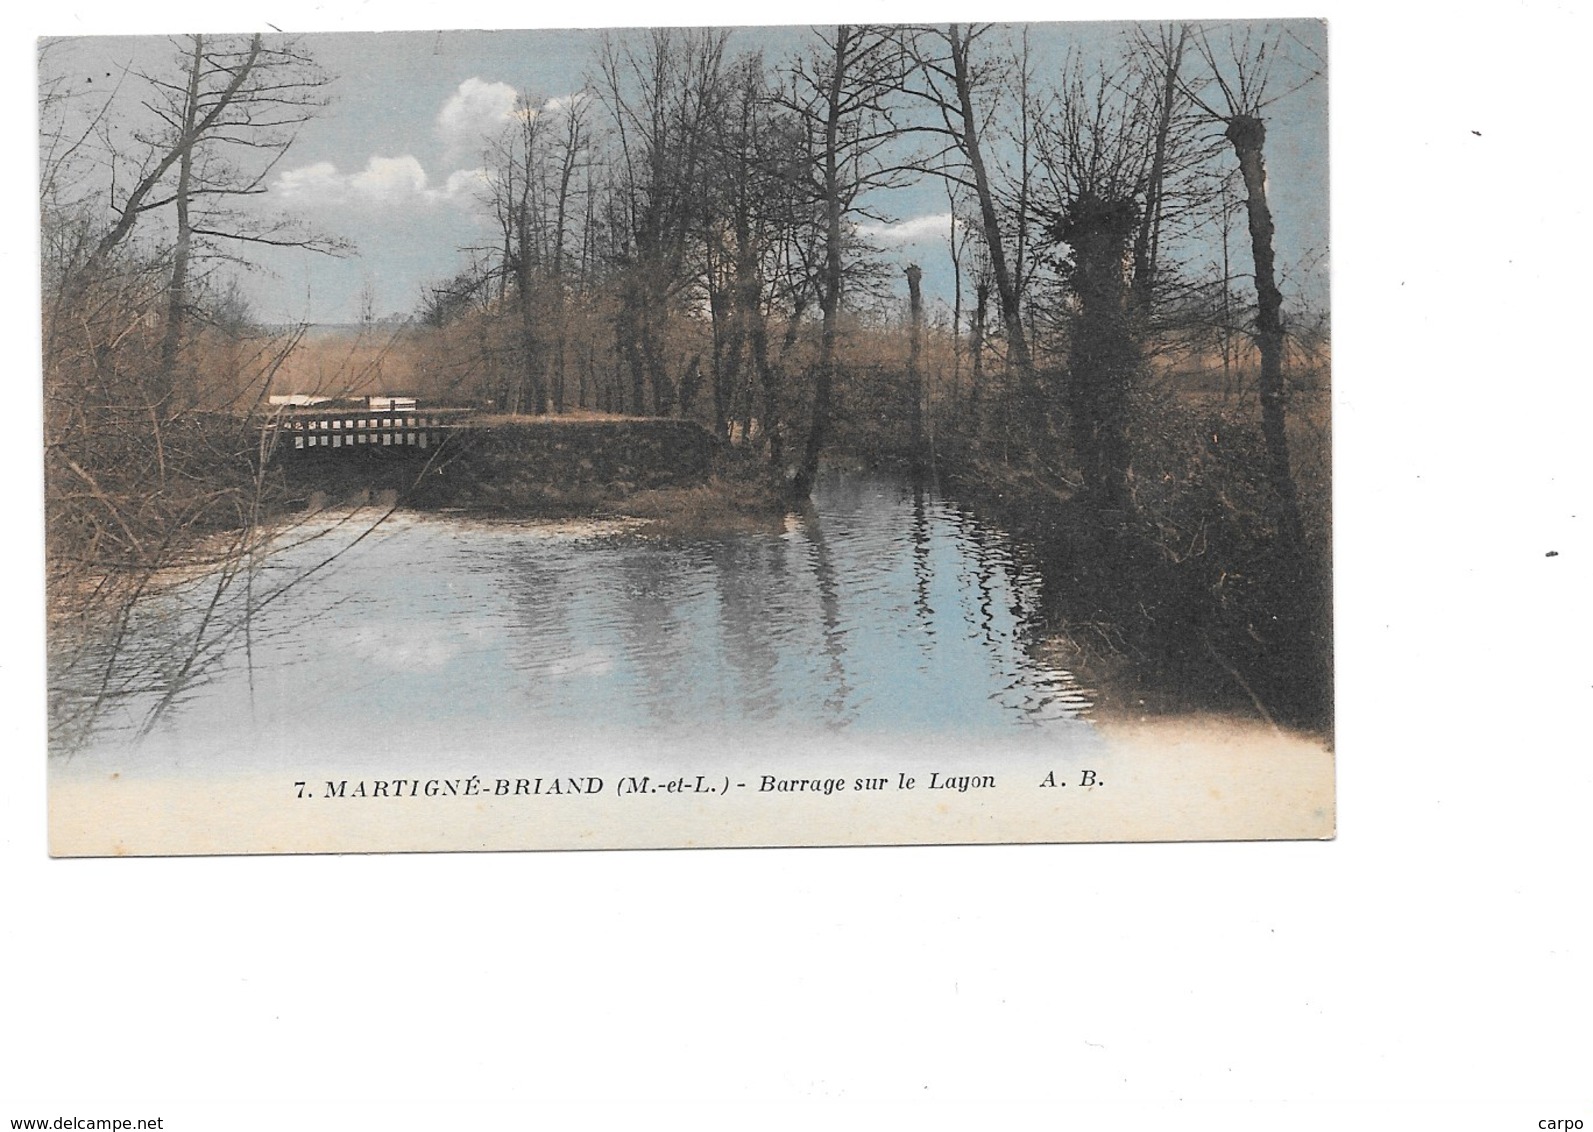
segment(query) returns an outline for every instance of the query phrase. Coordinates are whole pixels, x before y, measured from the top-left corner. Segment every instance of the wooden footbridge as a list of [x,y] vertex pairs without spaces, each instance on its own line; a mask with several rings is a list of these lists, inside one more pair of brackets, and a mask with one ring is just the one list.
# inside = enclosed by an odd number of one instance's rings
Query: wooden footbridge
[[464,409],[401,410],[343,407],[332,409],[294,409],[273,415],[266,425],[273,452],[288,455],[301,452],[354,454],[361,453],[404,455],[437,448],[451,434],[468,429],[474,412]]
[[397,487],[416,505],[475,506],[505,511],[567,504],[570,495],[702,483],[711,475],[720,442],[697,422],[671,418],[610,418],[514,417],[469,409],[420,407],[408,398],[372,398],[365,402],[275,404],[262,424],[266,455],[293,481],[308,488]]

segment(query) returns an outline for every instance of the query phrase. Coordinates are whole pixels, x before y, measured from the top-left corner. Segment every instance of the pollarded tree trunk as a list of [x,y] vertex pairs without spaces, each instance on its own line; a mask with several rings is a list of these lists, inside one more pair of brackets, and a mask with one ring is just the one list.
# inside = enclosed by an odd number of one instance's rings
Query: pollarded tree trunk
[[1084,196],[1069,205],[1059,233],[1073,253],[1067,284],[1079,302],[1071,326],[1067,397],[1071,432],[1086,489],[1106,509],[1123,509],[1127,500],[1128,445],[1127,440],[1128,392],[1140,358],[1134,332],[1130,290],[1124,274],[1125,254],[1136,227],[1133,203]]
[[1303,533],[1290,465],[1286,432],[1285,397],[1282,370],[1284,339],[1281,309],[1283,299],[1275,281],[1273,240],[1274,226],[1267,198],[1264,157],[1265,127],[1261,119],[1248,115],[1235,115],[1228,120],[1225,136],[1234,147],[1247,193],[1247,209],[1258,303],[1256,336],[1261,362],[1259,386],[1263,433],[1268,453],[1269,475],[1282,534],[1296,547],[1303,545]]
[[908,374],[909,419],[910,423],[913,467],[915,471],[921,471],[925,444],[923,413],[924,391],[920,360],[923,313],[921,289],[921,268],[914,263],[905,269],[909,289],[910,311]]

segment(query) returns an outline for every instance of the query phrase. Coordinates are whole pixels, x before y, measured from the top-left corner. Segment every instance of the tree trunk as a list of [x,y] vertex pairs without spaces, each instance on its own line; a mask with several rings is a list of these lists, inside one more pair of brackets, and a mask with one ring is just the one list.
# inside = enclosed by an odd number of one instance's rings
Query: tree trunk
[[641,350],[653,395],[652,408],[654,416],[668,416],[675,407],[675,391],[668,374],[664,340],[665,322],[661,300],[649,286],[646,306],[642,313]]
[[624,357],[631,379],[630,412],[635,415],[645,415],[645,370],[638,344],[640,334],[636,312],[631,304],[633,296],[628,292],[623,301],[627,304],[616,324],[616,337],[620,355]]
[[518,257],[515,263],[516,284],[515,304],[517,308],[521,355],[516,397],[516,412],[523,410],[526,391],[530,392],[533,413],[544,416],[548,409],[547,391],[544,376],[544,350],[539,338],[535,315],[535,291],[533,283],[529,226],[522,212],[517,232],[518,244]]
[[980,416],[983,379],[983,361],[988,307],[989,285],[987,280],[981,277],[975,281],[975,305],[970,344],[971,366],[968,412],[971,432],[977,442],[982,438],[982,430]]
[[972,101],[971,81],[968,65],[968,45],[954,23],[948,30],[962,125],[961,146],[972,170],[1008,348],[1008,361],[1019,373],[1020,387],[1027,392],[1032,386],[1032,361],[1022,323],[1020,297],[1006,260],[999,222],[979,141],[976,124],[978,120]]
[[1276,284],[1273,245],[1274,226],[1266,194],[1266,175],[1263,154],[1266,130],[1260,118],[1238,114],[1229,120],[1225,134],[1236,152],[1247,193],[1247,208],[1258,303],[1256,337],[1262,365],[1259,382],[1263,434],[1268,452],[1269,476],[1281,533],[1296,548],[1303,547],[1303,533],[1290,465],[1286,432],[1285,399],[1282,370],[1284,338],[1281,310],[1282,296]]
[[700,354],[693,354],[688,360],[682,371],[678,384],[678,407],[680,417],[690,417],[697,391],[701,384]]
[[908,371],[908,407],[911,436],[911,458],[915,474],[922,471],[925,446],[923,412],[924,392],[921,368],[921,342],[923,315],[921,288],[921,269],[915,264],[907,267],[905,271],[909,288],[909,307],[910,311]]
[[760,311],[754,324],[752,347],[763,395],[760,409],[761,431],[768,441],[769,467],[778,470],[782,468],[784,455],[781,397],[785,364],[799,336],[806,305],[805,298],[798,298],[785,328],[777,359],[772,362],[768,355],[767,325]]
[[828,436],[833,391],[839,308],[843,282],[842,237],[842,211],[839,157],[841,107],[849,29],[838,28],[832,70],[828,87],[823,163],[826,217],[825,264],[820,293],[821,321],[820,355],[814,372],[814,400],[811,420],[801,462],[791,486],[796,498],[806,498],[811,494],[820,454]]
[[1086,490],[1103,510],[1122,510],[1127,502],[1128,447],[1127,442],[1128,390],[1139,360],[1131,296],[1124,277],[1124,255],[1135,229],[1134,205],[1127,201],[1106,201],[1088,195],[1070,204],[1060,234],[1073,251],[1073,264],[1067,282],[1078,303],[1071,321],[1067,393],[1071,434]]
[[178,183],[175,196],[177,231],[173,254],[172,278],[168,289],[166,322],[161,348],[157,395],[161,401],[175,400],[184,405],[193,406],[196,392],[179,372],[182,363],[181,346],[188,306],[188,279],[192,240],[192,228],[189,214],[194,141],[200,80],[203,63],[203,37],[194,36],[185,97],[181,148],[178,160]]
[[[119,209],[117,222],[99,240],[85,262],[81,275],[90,280],[103,268],[110,253],[125,240],[144,211],[149,194],[155,190],[171,167],[185,154],[191,155],[192,148],[209,131],[232,103],[251,76],[263,48],[263,38],[258,33],[252,37],[246,57],[234,70],[226,88],[210,101],[203,119],[194,119],[149,171],[142,177]],[[193,85],[197,80],[201,62],[195,62],[190,75],[191,104],[197,102],[197,88]],[[202,56],[202,37],[195,36],[195,56]]]
[[951,414],[954,421],[959,419],[959,404],[961,396],[962,359],[963,351],[962,322],[962,274],[960,250],[958,240],[958,225],[954,213],[949,244],[953,269],[954,296],[951,326],[953,363],[950,394]]
[[[750,345],[753,365],[762,394],[762,405],[759,413],[762,434],[768,441],[770,466],[778,466],[783,456],[778,421],[778,393],[768,354],[767,328],[761,306],[748,312]],[[750,433],[750,421],[754,411],[751,387],[749,381],[747,415],[747,426],[744,430],[744,441]]]
[[728,296],[714,279],[715,272],[710,267],[708,291],[711,339],[711,386],[715,434],[730,440],[730,370],[733,365],[726,357],[739,357],[740,347],[734,328],[727,329],[727,323],[732,316],[728,310]]
[[1166,60],[1161,104],[1154,144],[1153,156],[1145,193],[1145,204],[1134,246],[1134,260],[1135,268],[1132,293],[1137,317],[1142,321],[1150,316],[1159,251],[1159,233],[1161,220],[1163,183],[1165,179],[1166,154],[1176,96],[1177,77],[1189,29],[1185,25],[1181,28],[1178,40]]

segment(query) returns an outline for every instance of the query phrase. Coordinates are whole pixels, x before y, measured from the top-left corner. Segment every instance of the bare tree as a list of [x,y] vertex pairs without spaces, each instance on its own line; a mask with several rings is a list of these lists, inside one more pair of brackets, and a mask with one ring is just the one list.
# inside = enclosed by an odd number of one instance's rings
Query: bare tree
[[703,165],[705,206],[700,241],[704,257],[703,276],[711,321],[713,405],[715,430],[729,437],[731,420],[740,408],[740,441],[750,441],[755,417],[772,465],[782,460],[782,362],[794,339],[789,334],[778,350],[770,350],[769,316],[777,306],[791,313],[807,302],[805,273],[789,271],[789,249],[812,224],[807,205],[802,126],[795,116],[780,104],[768,81],[761,53],[740,58],[730,67],[721,120],[710,140],[710,159]]
[[[102,664],[105,677],[83,714],[52,714],[52,729],[89,718],[115,689],[109,683],[124,634],[142,600],[172,582],[174,565],[211,569],[204,583],[216,597],[247,580],[271,535],[264,520],[275,497],[258,431],[247,420],[301,336],[260,334],[233,279],[196,271],[205,260],[247,262],[251,244],[330,248],[333,241],[317,239],[245,207],[292,139],[293,129],[320,105],[321,76],[296,48],[255,37],[243,42],[196,36],[179,41],[180,55],[170,72],[123,70],[105,96],[74,98],[49,50],[41,60],[41,216],[43,231],[45,499],[52,673]],[[207,618],[161,676],[183,683],[216,635],[217,622]]]
[[1177,107],[1179,75],[1189,36],[1188,24],[1175,28],[1163,25],[1158,28],[1154,39],[1144,28],[1135,28],[1140,58],[1151,62],[1151,79],[1160,79],[1160,101],[1155,121],[1151,160],[1145,180],[1141,213],[1133,247],[1134,274],[1132,296],[1138,314],[1143,320],[1149,317],[1158,269],[1172,135]]
[[608,219],[619,235],[615,250],[620,286],[620,322],[615,331],[632,373],[634,410],[643,411],[646,387],[650,386],[652,411],[661,415],[674,409],[678,390],[666,369],[665,339],[672,308],[695,281],[688,265],[692,237],[701,226],[700,169],[706,157],[709,125],[717,120],[726,31],[652,29],[638,47],[632,40],[605,39],[600,61],[601,95],[611,117],[618,150]]
[[1051,236],[1069,251],[1060,271],[1068,301],[1063,308],[1068,361],[1063,390],[1073,450],[1087,486],[1107,508],[1122,508],[1129,462],[1126,437],[1128,388],[1138,369],[1140,337],[1133,322],[1129,249],[1145,212],[1151,210],[1149,179],[1154,131],[1147,119],[1145,102],[1131,89],[1126,91],[1104,64],[1089,69],[1075,56],[1065,73],[1056,113],[1041,133],[1043,157],[1055,219]]
[[[1315,51],[1280,29],[1257,31],[1246,24],[1242,34],[1229,27],[1220,46],[1214,46],[1209,31],[1200,28],[1195,38],[1196,50],[1205,67],[1204,83],[1183,83],[1184,91],[1223,131],[1236,156],[1246,192],[1246,205],[1257,300],[1255,339],[1260,358],[1259,393],[1274,505],[1283,537],[1296,549],[1303,547],[1304,537],[1287,441],[1282,295],[1277,285],[1274,244],[1275,226],[1267,196],[1264,151],[1266,136],[1264,114],[1268,107],[1317,78],[1325,67]],[[1280,91],[1273,69],[1281,57],[1296,72]],[[1288,43],[1306,56],[1304,66],[1284,52]]]
[[512,323],[518,355],[511,361],[499,404],[508,413],[520,413],[529,407],[538,414],[547,412],[544,345],[539,329],[540,284],[548,267],[550,236],[542,176],[547,125],[540,111],[541,99],[518,95],[511,120],[492,151],[488,192],[501,239],[500,261],[497,268],[498,311]]
[[929,104],[939,123],[926,128],[944,136],[946,144],[924,164],[960,182],[973,193],[989,256],[990,267],[1008,350],[1008,360],[1024,383],[1030,381],[1033,369],[1032,355],[1022,319],[1020,281],[1011,263],[994,181],[986,158],[984,138],[992,110],[977,103],[981,91],[999,80],[1005,71],[1004,60],[979,57],[977,47],[993,26],[952,24],[942,27],[911,29],[903,37],[915,63],[907,88]]
[[[570,288],[568,266],[569,230],[580,190],[578,177],[590,164],[591,133],[587,110],[590,100],[586,91],[582,91],[563,100],[559,110],[562,115],[562,128],[557,145],[555,209],[551,276],[555,291],[554,317],[555,351],[552,386],[553,406],[556,412],[563,412],[566,404]],[[585,286],[584,274],[578,274],[576,286]]]
[[160,358],[162,394],[192,404],[197,394],[190,378],[177,389],[181,346],[192,309],[193,263],[202,257],[238,258],[237,247],[249,244],[297,247],[328,252],[340,249],[342,242],[313,234],[286,218],[268,218],[241,207],[243,199],[265,194],[268,175],[293,142],[298,129],[325,105],[324,89],[330,80],[297,41],[262,37],[220,38],[195,34],[174,42],[179,51],[170,71],[134,71],[143,88],[142,106],[153,125],[133,133],[135,154],[114,153],[132,161],[131,188],[123,194],[113,188],[129,175],[115,169],[110,206],[113,218],[80,266],[91,277],[146,217],[170,208],[174,233]]
[[831,425],[841,304],[847,276],[846,263],[850,243],[847,221],[863,209],[861,198],[870,191],[900,185],[904,169],[889,159],[889,147],[897,143],[901,133],[891,113],[890,95],[901,88],[906,58],[894,29],[844,25],[814,32],[819,43],[793,68],[790,104],[805,123],[814,199],[821,216],[823,264],[817,275],[817,292],[822,317],[819,355],[813,370],[813,405],[803,453],[791,485],[793,494],[802,499],[810,493]]
[[1188,174],[1201,154],[1177,81],[1188,33],[1168,28],[1153,38],[1141,29],[1125,57],[1090,64],[1071,54],[1054,99],[1036,133],[1041,184],[1035,192],[1033,208],[1049,217],[1049,236],[1066,253],[1055,262],[1061,291],[1052,322],[1067,365],[1057,392],[1065,406],[1072,446],[1086,486],[1109,510],[1125,507],[1130,458],[1127,440],[1129,393],[1155,331],[1153,319],[1163,292],[1164,238],[1175,221],[1184,225],[1196,196]]

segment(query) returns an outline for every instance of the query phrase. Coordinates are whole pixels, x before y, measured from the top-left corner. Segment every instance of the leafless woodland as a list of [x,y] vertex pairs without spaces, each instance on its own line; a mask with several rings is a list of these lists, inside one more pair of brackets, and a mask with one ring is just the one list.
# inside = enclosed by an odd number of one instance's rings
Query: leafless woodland
[[[402,324],[374,318],[340,337],[260,325],[247,300],[246,269],[262,245],[344,256],[355,248],[272,210],[271,175],[306,120],[336,111],[310,36],[175,37],[166,63],[86,89],[40,54],[42,325],[50,606],[57,663],[71,664],[74,641],[114,639],[143,595],[185,570],[210,569],[217,589],[248,583],[252,558],[281,533],[284,499],[260,444],[259,416],[269,391],[403,389],[433,401],[516,415],[597,413],[689,417],[724,440],[727,472],[799,506],[822,459],[895,459],[1035,539],[1059,576],[1056,622],[1085,651],[1205,673],[1260,711],[1323,726],[1329,715],[1326,307],[1288,298],[1267,191],[1267,123],[1326,71],[1317,47],[1292,24],[1123,24],[1108,56],[1069,53],[1061,67],[1038,65],[1034,36],[1067,39],[1067,26],[814,27],[800,53],[778,58],[743,48],[733,30],[654,30],[603,36],[574,95],[525,90],[510,124],[482,155],[491,237],[458,252],[458,272],[431,285]],[[929,185],[944,197],[953,287],[926,304],[914,265],[906,304],[876,241],[901,192]],[[210,625],[186,647],[196,663],[230,628]]]

